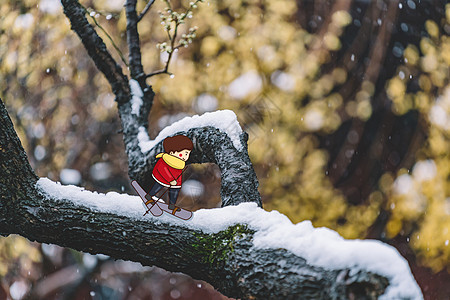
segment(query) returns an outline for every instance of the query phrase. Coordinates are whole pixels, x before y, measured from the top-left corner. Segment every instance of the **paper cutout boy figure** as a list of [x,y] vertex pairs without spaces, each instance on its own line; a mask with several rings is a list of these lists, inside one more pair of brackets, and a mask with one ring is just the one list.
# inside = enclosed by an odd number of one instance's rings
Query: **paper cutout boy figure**
[[155,182],[148,194],[146,196],[147,200],[159,201],[159,198],[155,195],[163,188],[169,188],[169,209],[176,211],[181,209],[175,206],[182,183],[182,173],[185,167],[185,163],[188,159],[193,147],[193,143],[188,137],[181,135],[176,135],[178,136],[168,137],[163,141],[163,145],[165,153],[159,153],[155,158],[159,158],[152,172],[152,176]]

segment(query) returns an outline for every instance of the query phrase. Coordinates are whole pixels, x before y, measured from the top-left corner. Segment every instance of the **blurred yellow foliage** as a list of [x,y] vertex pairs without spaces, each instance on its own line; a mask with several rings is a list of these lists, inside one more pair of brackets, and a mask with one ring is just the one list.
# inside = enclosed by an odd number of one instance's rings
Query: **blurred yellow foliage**
[[14,235],[4,238],[0,238],[0,277],[4,277],[10,269],[16,267],[16,264],[18,264],[20,269],[23,269],[25,272],[30,269],[32,263],[40,263],[42,258],[41,254],[36,245],[32,244],[26,239],[22,237]]
[[[415,64],[419,56],[418,50],[411,46],[407,47],[404,54],[407,62],[406,71],[410,74],[419,74],[414,76],[405,76],[404,80],[397,76],[390,80],[387,89],[388,94],[393,102],[395,111],[401,114],[413,109],[418,110],[428,129],[426,142],[419,152],[426,160],[417,160],[411,172],[401,170],[388,193],[392,216],[387,227],[389,237],[395,237],[401,230],[414,232],[411,244],[417,252],[420,259],[436,271],[449,266],[450,256],[450,144],[450,65],[449,55],[450,41],[446,34],[441,34],[436,23],[428,20],[425,25],[430,37],[423,37],[420,43],[420,49],[423,56],[420,57],[420,65]],[[418,75],[418,81],[421,91],[414,93],[406,93],[406,85]],[[450,5],[446,5],[447,26],[450,26]],[[414,228],[419,223],[418,229]]]

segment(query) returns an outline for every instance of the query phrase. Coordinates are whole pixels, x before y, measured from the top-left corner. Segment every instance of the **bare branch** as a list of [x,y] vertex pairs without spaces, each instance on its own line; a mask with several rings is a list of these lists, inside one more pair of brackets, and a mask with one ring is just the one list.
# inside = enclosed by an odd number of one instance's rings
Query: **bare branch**
[[[129,49],[129,57],[131,77],[137,79],[143,89],[145,88],[145,75],[143,71],[143,67],[141,61],[141,54],[139,34],[137,29],[138,19],[136,10],[136,6],[137,0],[127,0],[125,4],[127,21],[127,41]],[[144,79],[144,81],[141,80]]]
[[88,15],[89,13],[89,15],[97,27],[101,29],[102,31],[107,37],[108,38],[120,57],[123,63],[128,67],[128,63],[125,58],[122,52],[109,34],[98,22],[95,16],[91,15],[91,13],[87,8],[80,4],[85,10]]
[[150,0],[145,7],[141,13],[138,17],[137,22],[141,21],[142,19],[149,10],[155,1],[156,0]]
[[166,68],[161,70],[155,71],[146,75],[146,78],[150,78],[150,77],[161,74],[168,74],[170,76],[174,74],[172,73],[167,71],[168,65],[166,65]]
[[[166,17],[164,13],[160,13],[160,17],[163,23],[165,23],[167,19],[169,23],[165,25],[165,30],[167,34],[170,44],[168,48],[165,42],[157,46],[163,52],[168,53],[168,58],[165,65],[164,69],[147,74],[146,78],[161,74],[167,74],[172,75],[172,73],[168,72],[169,65],[174,52],[178,51],[178,49],[184,46],[187,47],[189,41],[189,44],[195,36],[195,31],[197,30],[197,26],[189,29],[189,34],[183,34],[179,44],[175,46],[176,40],[178,33],[178,27],[183,24],[186,18],[192,16],[192,9],[197,7],[197,3],[203,0],[199,0],[190,3],[189,7],[183,14],[178,14],[172,10],[172,7],[169,0],[165,0],[167,6],[168,12],[172,16]],[[174,31],[172,36],[171,32],[171,23],[174,22]]]

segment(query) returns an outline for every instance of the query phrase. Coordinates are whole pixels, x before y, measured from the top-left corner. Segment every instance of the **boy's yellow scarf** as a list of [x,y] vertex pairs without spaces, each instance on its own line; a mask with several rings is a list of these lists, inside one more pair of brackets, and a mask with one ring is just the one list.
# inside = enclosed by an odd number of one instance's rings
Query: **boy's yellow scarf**
[[177,157],[171,155],[166,153],[158,153],[160,154],[156,155],[156,158],[162,158],[166,164],[167,163],[170,167],[177,169],[183,169],[185,166],[185,161],[182,160]]

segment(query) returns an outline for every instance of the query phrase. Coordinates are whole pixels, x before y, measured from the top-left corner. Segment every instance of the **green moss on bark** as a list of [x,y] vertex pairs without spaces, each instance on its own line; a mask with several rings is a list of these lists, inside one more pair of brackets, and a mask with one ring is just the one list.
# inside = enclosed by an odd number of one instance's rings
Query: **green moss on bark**
[[239,240],[254,234],[254,231],[248,229],[247,225],[237,224],[229,227],[227,229],[213,234],[195,234],[196,242],[192,245],[197,253],[203,256],[203,262],[213,265],[225,261],[232,252],[234,252],[234,243]]

